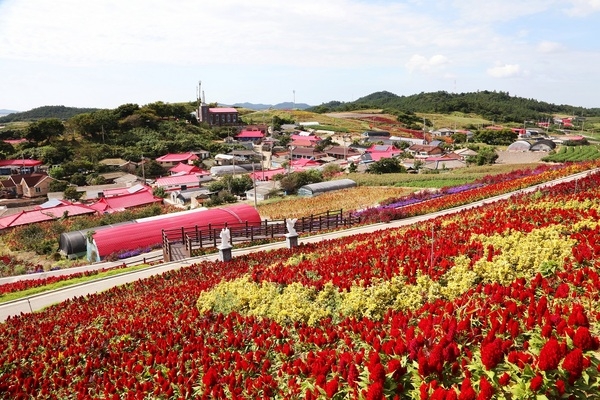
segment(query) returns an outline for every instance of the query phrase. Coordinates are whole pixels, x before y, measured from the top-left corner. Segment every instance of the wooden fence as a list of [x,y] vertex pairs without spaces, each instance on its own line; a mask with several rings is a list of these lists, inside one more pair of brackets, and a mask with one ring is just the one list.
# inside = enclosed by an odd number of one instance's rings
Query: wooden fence
[[[163,257],[165,262],[172,261],[194,256],[196,251],[203,248],[215,248],[221,244],[220,231],[226,227],[230,230],[230,244],[245,242],[252,242],[283,237],[287,234],[286,220],[265,220],[260,223],[253,224],[249,222],[233,224],[210,224],[202,226],[183,227],[176,229],[162,230],[163,246]],[[303,234],[352,226],[360,222],[359,218],[348,214],[344,215],[343,210],[340,209],[297,219],[294,227],[298,234]]]

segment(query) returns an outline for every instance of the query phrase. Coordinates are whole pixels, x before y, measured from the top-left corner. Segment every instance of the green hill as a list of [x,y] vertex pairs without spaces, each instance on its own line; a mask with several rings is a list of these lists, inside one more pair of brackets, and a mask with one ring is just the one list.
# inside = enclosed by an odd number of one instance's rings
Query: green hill
[[10,114],[0,118],[0,123],[27,121],[34,121],[47,118],[57,118],[63,120],[67,120],[75,115],[100,110],[97,108],[80,108],[60,106],[42,106],[28,111],[15,113]]
[[565,105],[557,105],[532,99],[510,96],[508,92],[485,91],[466,93],[450,93],[443,91],[423,93],[407,96],[401,96],[385,91],[374,93],[351,102],[332,101],[306,110],[320,113],[350,111],[378,108],[408,113],[440,113],[445,114],[455,112],[467,114],[477,114],[491,121],[500,122],[515,122],[522,123],[527,120],[537,121],[547,119],[554,115],[577,116],[600,116],[600,108],[589,109]]

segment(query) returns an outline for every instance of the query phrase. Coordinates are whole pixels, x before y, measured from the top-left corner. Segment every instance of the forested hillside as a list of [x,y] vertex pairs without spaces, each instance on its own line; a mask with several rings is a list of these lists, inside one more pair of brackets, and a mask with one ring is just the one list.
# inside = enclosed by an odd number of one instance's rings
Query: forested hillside
[[459,94],[442,91],[416,94],[409,96],[399,96],[386,91],[371,94],[352,102],[345,102],[333,101],[307,110],[321,113],[380,108],[396,111],[416,113],[444,113],[459,112],[467,114],[476,114],[493,121],[500,122],[522,122],[527,120],[536,121],[547,119],[556,114],[562,114],[572,116],[600,116],[600,108],[589,109],[564,105],[557,105],[532,99],[510,96],[508,92],[486,91]]
[[79,114],[92,112],[99,110],[96,108],[80,108],[60,106],[44,106],[23,112],[13,113],[0,118],[0,123],[16,122],[23,121],[34,121],[47,118],[55,118],[65,120]]

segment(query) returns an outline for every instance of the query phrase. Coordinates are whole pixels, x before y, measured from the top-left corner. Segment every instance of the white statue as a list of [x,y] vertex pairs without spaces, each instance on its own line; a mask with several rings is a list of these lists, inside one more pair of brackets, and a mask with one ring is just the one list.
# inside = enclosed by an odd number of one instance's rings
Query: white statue
[[288,233],[287,236],[297,236],[297,232],[295,229],[295,224],[297,220],[297,218],[293,218],[295,219],[286,219],[286,225]]
[[221,243],[221,247],[227,248],[231,247],[230,244],[230,237],[231,239],[230,230],[226,227],[222,229],[220,233]]

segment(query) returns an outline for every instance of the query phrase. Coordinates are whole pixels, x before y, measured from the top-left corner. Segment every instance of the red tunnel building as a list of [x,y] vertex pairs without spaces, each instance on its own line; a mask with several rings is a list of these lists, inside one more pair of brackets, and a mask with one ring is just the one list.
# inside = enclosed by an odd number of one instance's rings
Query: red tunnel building
[[162,230],[178,229],[183,227],[206,226],[210,224],[214,227],[244,223],[257,226],[261,224],[260,216],[254,207],[246,204],[241,204],[228,207],[222,207],[192,212],[183,212],[140,220],[135,223],[115,226],[99,230],[93,234],[93,240],[87,244],[87,257],[89,261],[96,262],[111,254],[126,251],[160,246],[162,242]]

